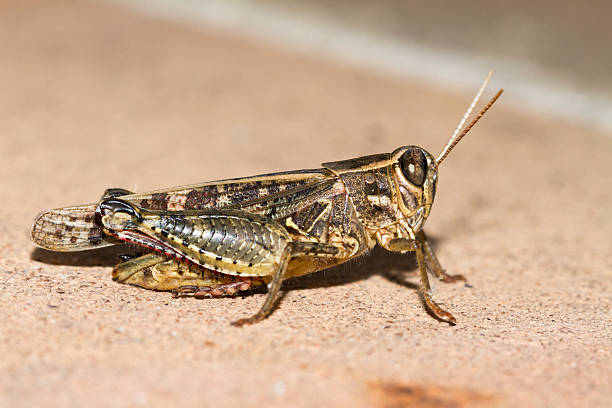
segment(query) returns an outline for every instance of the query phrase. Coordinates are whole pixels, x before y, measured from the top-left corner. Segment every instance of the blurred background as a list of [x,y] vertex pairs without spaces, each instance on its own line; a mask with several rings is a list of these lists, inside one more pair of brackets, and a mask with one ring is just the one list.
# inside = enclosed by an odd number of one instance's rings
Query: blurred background
[[220,28],[299,52],[306,52],[413,79],[424,80],[436,86],[447,86],[464,90],[473,89],[481,82],[483,70],[496,69],[496,79],[510,91],[505,96],[526,110],[579,122],[612,132],[612,53],[607,52],[612,41],[612,31],[609,26],[612,8],[608,1],[595,0],[584,3],[568,2],[537,2],[521,0],[513,2],[474,0],[457,2],[443,1],[395,0],[372,1],[364,0],[177,0],[126,0],[115,3],[132,5],[161,18],[174,19],[183,23]]

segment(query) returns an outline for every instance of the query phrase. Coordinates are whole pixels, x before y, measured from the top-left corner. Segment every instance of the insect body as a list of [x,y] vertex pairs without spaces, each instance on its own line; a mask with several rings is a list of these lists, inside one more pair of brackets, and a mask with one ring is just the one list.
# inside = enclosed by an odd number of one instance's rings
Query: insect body
[[144,255],[121,263],[113,269],[113,280],[156,290],[173,290],[177,296],[209,296],[231,295],[261,284],[268,284],[268,295],[261,309],[253,316],[233,323],[239,325],[256,322],[269,315],[283,280],[331,267],[363,254],[378,244],[392,252],[416,252],[422,288],[421,292],[428,308],[440,319],[455,324],[455,318],[431,299],[428,271],[443,281],[465,280],[461,275],[450,276],[442,269],[422,228],[429,214],[435,196],[438,166],[450,151],[501,94],[501,89],[472,123],[459,134],[463,123],[483,91],[488,78],[442,153],[436,158],[418,146],[405,146],[388,153],[323,164],[321,169],[294,171],[206,183],[139,194],[120,189],[107,189],[100,201],[92,204],[48,210],[38,216],[32,229],[32,239],[40,247],[58,251],[73,251],[113,245],[124,241],[140,245],[149,251]]

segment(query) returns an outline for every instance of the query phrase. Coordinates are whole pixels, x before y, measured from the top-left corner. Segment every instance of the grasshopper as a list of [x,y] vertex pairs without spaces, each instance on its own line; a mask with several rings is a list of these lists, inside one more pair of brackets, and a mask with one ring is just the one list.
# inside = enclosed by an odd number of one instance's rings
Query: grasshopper
[[290,171],[204,183],[137,194],[121,189],[108,189],[97,203],[48,210],[38,215],[32,228],[31,237],[38,246],[55,251],[76,251],[113,245],[126,241],[146,248],[145,255],[127,259],[113,268],[112,280],[154,290],[173,291],[176,296],[202,297],[232,295],[259,285],[268,285],[268,296],[256,314],[231,323],[237,326],[261,321],[271,312],[283,280],[328,268],[365,254],[377,244],[390,251],[403,253],[415,251],[421,283],[420,293],[427,307],[439,320],[455,325],[455,317],[432,300],[428,272],[444,282],[465,281],[463,275],[449,275],[442,268],[422,227],[429,215],[436,191],[438,167],[452,149],[493,104],[504,90],[499,90],[472,122],[461,131],[490,78],[489,74],[445,147],[437,158],[418,146],[403,146],[390,153],[372,155],[341,161],[323,163],[320,169]]

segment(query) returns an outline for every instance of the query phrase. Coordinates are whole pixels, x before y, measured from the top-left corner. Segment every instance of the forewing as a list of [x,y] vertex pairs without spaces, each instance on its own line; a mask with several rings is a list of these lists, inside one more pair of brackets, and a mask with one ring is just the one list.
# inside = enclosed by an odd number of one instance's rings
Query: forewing
[[[171,211],[197,210],[216,208],[234,208],[274,218],[279,218],[315,202],[317,198],[330,193],[337,178],[331,171],[324,169],[316,169],[266,174],[257,176],[204,183],[123,196],[121,198],[145,209]],[[116,244],[116,239],[107,236],[103,233],[95,213],[98,202],[85,205],[48,210],[38,215],[32,228],[31,237],[36,244],[44,248],[57,251],[75,251],[96,248]]]

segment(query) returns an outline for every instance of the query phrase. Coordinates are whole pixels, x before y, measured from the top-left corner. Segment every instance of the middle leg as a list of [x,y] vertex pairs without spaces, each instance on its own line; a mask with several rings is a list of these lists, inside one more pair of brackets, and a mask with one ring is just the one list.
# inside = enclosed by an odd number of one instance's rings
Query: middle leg
[[340,248],[327,244],[312,242],[289,242],[282,252],[269,285],[268,294],[260,310],[251,317],[240,319],[231,324],[239,327],[244,325],[257,323],[269,315],[273,308],[278,293],[282,285],[288,265],[290,259],[295,256],[305,255],[323,257],[335,257],[340,252]]
[[269,285],[268,294],[260,310],[252,316],[248,318],[243,318],[236,321],[232,322],[233,326],[239,327],[256,323],[264,319],[272,311],[276,297],[282,285],[284,275],[287,269],[288,263],[291,256],[291,252],[292,246],[289,244],[283,251],[272,279]]

